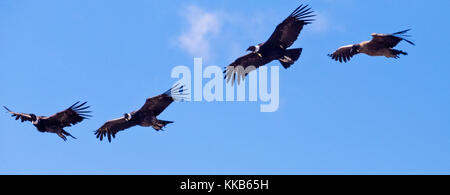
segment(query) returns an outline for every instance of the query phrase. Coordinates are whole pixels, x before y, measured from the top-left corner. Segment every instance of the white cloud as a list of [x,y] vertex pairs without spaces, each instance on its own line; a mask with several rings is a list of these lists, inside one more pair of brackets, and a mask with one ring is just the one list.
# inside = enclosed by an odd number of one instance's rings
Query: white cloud
[[221,25],[218,13],[207,12],[196,6],[189,6],[184,9],[183,16],[187,21],[189,28],[182,33],[178,38],[179,47],[195,57],[201,57],[207,59],[211,58],[211,52],[210,50],[211,40],[218,35],[221,29]]
[[324,14],[317,12],[316,13],[315,20],[311,26],[311,30],[314,32],[324,32],[328,30],[330,26],[330,21],[328,16]]
[[314,18],[315,20],[311,25],[311,31],[314,32],[318,32],[323,33],[331,31],[345,32],[345,28],[341,25],[334,21],[333,22],[333,18],[326,13],[324,12],[315,12],[315,16],[316,15]]

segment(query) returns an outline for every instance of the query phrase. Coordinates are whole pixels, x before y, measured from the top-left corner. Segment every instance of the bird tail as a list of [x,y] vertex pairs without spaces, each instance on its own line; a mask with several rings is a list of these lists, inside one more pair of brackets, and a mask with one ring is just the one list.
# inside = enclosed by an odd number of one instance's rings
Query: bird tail
[[163,130],[166,126],[167,125],[175,122],[171,121],[157,120],[156,120],[156,124],[155,122],[152,126],[155,130],[159,131]]
[[297,48],[299,49],[292,49],[286,50],[286,51],[283,57],[279,59],[280,62],[285,69],[287,69],[293,65],[300,57],[302,52],[302,48]]
[[163,126],[167,126],[166,125],[174,123],[173,121],[170,121],[158,120],[158,123],[162,124]]

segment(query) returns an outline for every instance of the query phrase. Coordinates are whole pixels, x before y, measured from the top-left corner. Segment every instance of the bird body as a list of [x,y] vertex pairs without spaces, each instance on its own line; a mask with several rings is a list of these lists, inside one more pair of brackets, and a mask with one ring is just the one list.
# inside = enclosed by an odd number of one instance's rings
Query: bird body
[[266,57],[267,56],[271,61],[279,59],[283,57],[286,51],[281,45],[268,44],[262,43],[263,44],[258,44],[260,45],[260,49],[257,53],[261,54],[262,57]]
[[359,53],[363,53],[368,55],[371,56],[384,56],[390,58],[388,57],[393,57],[390,52],[390,48],[380,47],[372,42],[368,41],[361,42],[363,43],[358,44],[360,48],[359,51]]
[[168,124],[173,122],[164,123],[163,121],[157,119],[157,116],[159,116],[159,113],[158,115],[154,113],[156,112],[151,111],[139,110],[129,114],[130,118],[125,117],[126,119],[127,120],[133,124],[143,127],[152,127],[156,130],[158,131],[160,130]]

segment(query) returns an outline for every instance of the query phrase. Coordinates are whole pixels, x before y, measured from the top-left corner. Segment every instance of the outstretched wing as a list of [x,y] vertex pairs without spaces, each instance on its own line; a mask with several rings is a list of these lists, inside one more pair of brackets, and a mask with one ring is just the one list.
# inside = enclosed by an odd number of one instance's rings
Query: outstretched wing
[[357,50],[353,49],[353,45],[347,45],[349,46],[345,46],[341,47],[332,54],[327,55],[333,59],[333,60],[341,62],[341,63],[344,62],[350,61],[350,60],[354,55],[358,54]]
[[301,31],[305,25],[310,24],[314,20],[310,18],[316,15],[310,15],[314,12],[309,10],[312,9],[306,5],[300,5],[297,9],[280,24],[277,27],[274,32],[266,43],[266,44],[281,45],[286,49],[293,45],[293,44],[297,39]]
[[20,118],[21,122],[29,121],[32,121],[32,118],[30,114],[19,113],[11,111],[11,110],[4,106],[3,107],[9,112],[7,113],[13,114],[10,116],[15,117],[15,120],[19,120]]
[[236,79],[236,75],[238,78],[238,84],[240,84],[240,81],[244,79],[251,71],[255,70],[260,67],[269,63],[273,60],[272,59],[267,57],[261,56],[259,54],[255,53],[251,53],[237,59],[237,60],[228,66],[224,72],[225,74],[225,78],[228,84],[231,79],[233,86]]
[[177,101],[184,99],[184,96],[187,95],[187,90],[185,86],[176,85],[164,93],[160,95],[147,99],[145,104],[144,105],[139,111],[150,111],[156,116],[160,115],[172,102]]
[[406,38],[406,37],[410,37],[410,35],[405,34],[411,30],[412,29],[409,29],[407,30],[391,34],[372,34],[373,40],[372,38],[371,43],[381,45],[387,48],[393,48],[396,46],[403,40],[411,44],[411,45],[415,45],[413,42],[407,39]]
[[91,115],[87,115],[92,111],[87,111],[85,110],[89,108],[89,106],[83,107],[88,103],[86,102],[85,102],[79,105],[80,102],[78,102],[73,105],[67,109],[63,111],[51,116],[47,118],[48,120],[53,121],[59,124],[59,126],[63,128],[65,127],[69,127],[76,124],[81,122],[89,117],[91,117]]
[[124,118],[126,117],[122,117],[122,118],[112,120],[107,122],[95,132],[96,137],[100,139],[100,141],[102,141],[104,137],[108,137],[108,141],[111,142],[111,137],[115,138],[116,134],[120,131],[122,131],[137,125],[137,122],[134,120],[129,121]]

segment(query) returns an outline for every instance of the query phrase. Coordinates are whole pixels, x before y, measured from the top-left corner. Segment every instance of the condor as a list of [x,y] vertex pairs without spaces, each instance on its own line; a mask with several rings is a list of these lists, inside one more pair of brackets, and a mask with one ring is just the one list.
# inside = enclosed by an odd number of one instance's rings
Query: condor
[[365,41],[358,44],[350,45],[341,47],[332,54],[327,55],[333,59],[333,60],[346,63],[348,61],[355,55],[362,53],[366,54],[370,56],[384,56],[388,58],[396,58],[396,59],[400,58],[400,55],[409,55],[406,52],[399,50],[394,49],[401,41],[405,41],[412,45],[416,45],[411,41],[405,38],[411,36],[405,34],[411,30],[407,30],[391,34],[381,34],[373,33],[372,35],[373,39],[369,41]]
[[283,67],[287,69],[295,63],[299,58],[302,52],[302,48],[294,49],[287,49],[292,46],[297,39],[304,26],[310,24],[314,19],[310,19],[316,15],[310,15],[314,12],[307,5],[305,6],[301,5],[280,24],[277,27],[269,39],[265,42],[255,46],[251,46],[246,50],[252,52],[250,53],[237,59],[237,60],[227,67],[224,73],[226,73],[225,77],[227,80],[227,84],[231,79],[233,85],[237,75],[238,83],[246,77],[250,71],[251,71],[267,64],[275,60],[279,60]]
[[27,114],[14,112],[4,106],[5,109],[17,120],[21,119],[21,122],[30,121],[37,129],[39,131],[43,133],[47,132],[50,133],[55,133],[65,141],[67,140],[66,136],[69,136],[75,139],[77,139],[69,133],[64,130],[65,127],[70,127],[79,123],[91,116],[87,114],[91,112],[85,110],[89,108],[89,106],[84,107],[87,102],[82,103],[84,104],[78,104],[81,102],[78,102],[73,105],[67,109],[63,111],[49,117],[39,116],[34,115],[36,114]]
[[183,100],[186,94],[182,93],[185,92],[184,86],[179,87],[176,85],[164,93],[160,95],[147,99],[145,103],[139,110],[124,114],[124,116],[120,118],[112,120],[107,122],[95,132],[96,137],[102,141],[104,137],[107,137],[109,142],[111,142],[111,138],[115,138],[116,134],[119,132],[135,126],[152,127],[158,131],[162,130],[166,125],[173,123],[172,121],[167,121],[156,119],[169,105],[175,101]]

